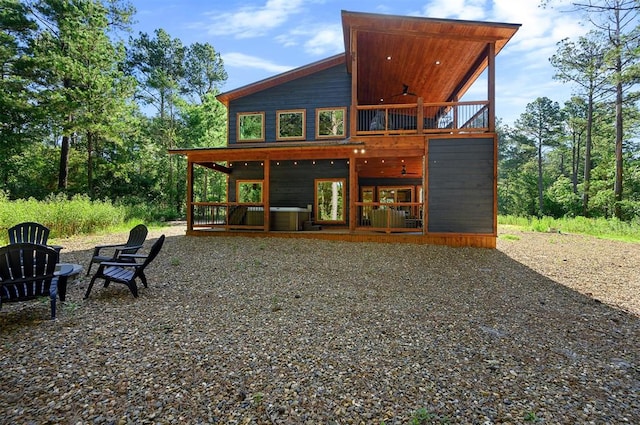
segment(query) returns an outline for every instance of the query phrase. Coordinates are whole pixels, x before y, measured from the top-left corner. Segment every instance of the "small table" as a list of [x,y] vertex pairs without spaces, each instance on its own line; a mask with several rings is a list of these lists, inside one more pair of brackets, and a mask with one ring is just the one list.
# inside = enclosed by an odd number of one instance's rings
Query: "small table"
[[66,297],[66,289],[67,283],[69,278],[73,278],[79,274],[82,270],[82,266],[78,264],[64,263],[58,263],[54,274],[58,276],[58,293],[62,302],[64,302]]

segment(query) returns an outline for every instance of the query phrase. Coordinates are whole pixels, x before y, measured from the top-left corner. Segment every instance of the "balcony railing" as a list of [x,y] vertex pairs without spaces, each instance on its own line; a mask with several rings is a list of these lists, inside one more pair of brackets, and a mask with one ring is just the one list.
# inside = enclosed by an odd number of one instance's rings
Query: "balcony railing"
[[379,105],[357,105],[357,135],[391,135],[462,132],[489,132],[489,101],[475,101],[471,102],[418,103]]
[[264,209],[263,204],[240,204],[231,202],[227,203],[203,202],[197,202],[192,204],[191,221],[193,228],[212,228],[235,229],[251,229],[264,230]]
[[418,202],[387,203],[373,202],[356,202],[358,214],[357,230],[372,230],[389,232],[423,232],[423,223],[422,214],[423,204]]

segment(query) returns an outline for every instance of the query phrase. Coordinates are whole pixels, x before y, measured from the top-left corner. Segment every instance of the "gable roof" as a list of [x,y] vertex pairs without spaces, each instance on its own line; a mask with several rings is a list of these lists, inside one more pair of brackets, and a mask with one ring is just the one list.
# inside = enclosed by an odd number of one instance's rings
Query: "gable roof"
[[260,81],[243,86],[228,92],[222,93],[215,97],[228,108],[230,101],[239,98],[303,77],[328,69],[337,65],[345,63],[345,55],[343,53],[317,61],[312,63],[268,78]]

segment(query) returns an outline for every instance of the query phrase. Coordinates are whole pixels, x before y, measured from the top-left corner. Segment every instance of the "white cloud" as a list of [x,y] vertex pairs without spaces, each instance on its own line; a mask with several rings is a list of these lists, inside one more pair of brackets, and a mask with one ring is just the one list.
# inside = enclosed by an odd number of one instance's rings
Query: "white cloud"
[[222,13],[209,13],[212,18],[208,24],[204,25],[205,29],[209,35],[220,35],[233,36],[237,38],[251,38],[265,35],[268,31],[278,27],[285,23],[291,15],[300,13],[303,10],[304,0],[267,0],[264,6],[257,7],[249,6],[242,7],[235,11]]
[[288,33],[277,37],[276,40],[284,46],[289,47],[296,46],[302,44],[304,49],[309,55],[316,56],[326,56],[336,54],[344,51],[344,40],[342,30],[342,26],[338,24],[324,24],[320,25],[315,25],[296,28]]
[[486,0],[433,0],[423,7],[423,15],[427,17],[440,18],[474,20],[482,20],[486,18]]
[[293,66],[279,65],[258,57],[247,55],[242,53],[232,52],[233,53],[221,54],[225,67],[249,68],[263,70],[272,73],[280,73],[285,72],[294,68]]

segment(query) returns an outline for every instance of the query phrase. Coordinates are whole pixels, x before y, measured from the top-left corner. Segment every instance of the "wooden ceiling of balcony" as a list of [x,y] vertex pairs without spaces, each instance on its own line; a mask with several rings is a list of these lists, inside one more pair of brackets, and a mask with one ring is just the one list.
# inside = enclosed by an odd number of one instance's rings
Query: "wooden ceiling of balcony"
[[423,161],[422,157],[387,157],[383,158],[376,158],[358,159],[356,163],[356,169],[360,178],[421,178],[423,173]]
[[[403,103],[415,103],[420,96],[426,102],[444,102],[459,99],[488,66],[488,45],[494,42],[496,55],[518,30],[520,24],[490,23],[361,13],[342,11],[342,18],[348,69],[351,73],[354,65],[353,59],[357,58],[357,70],[358,104]],[[407,95],[402,94],[404,85],[408,86]]]

